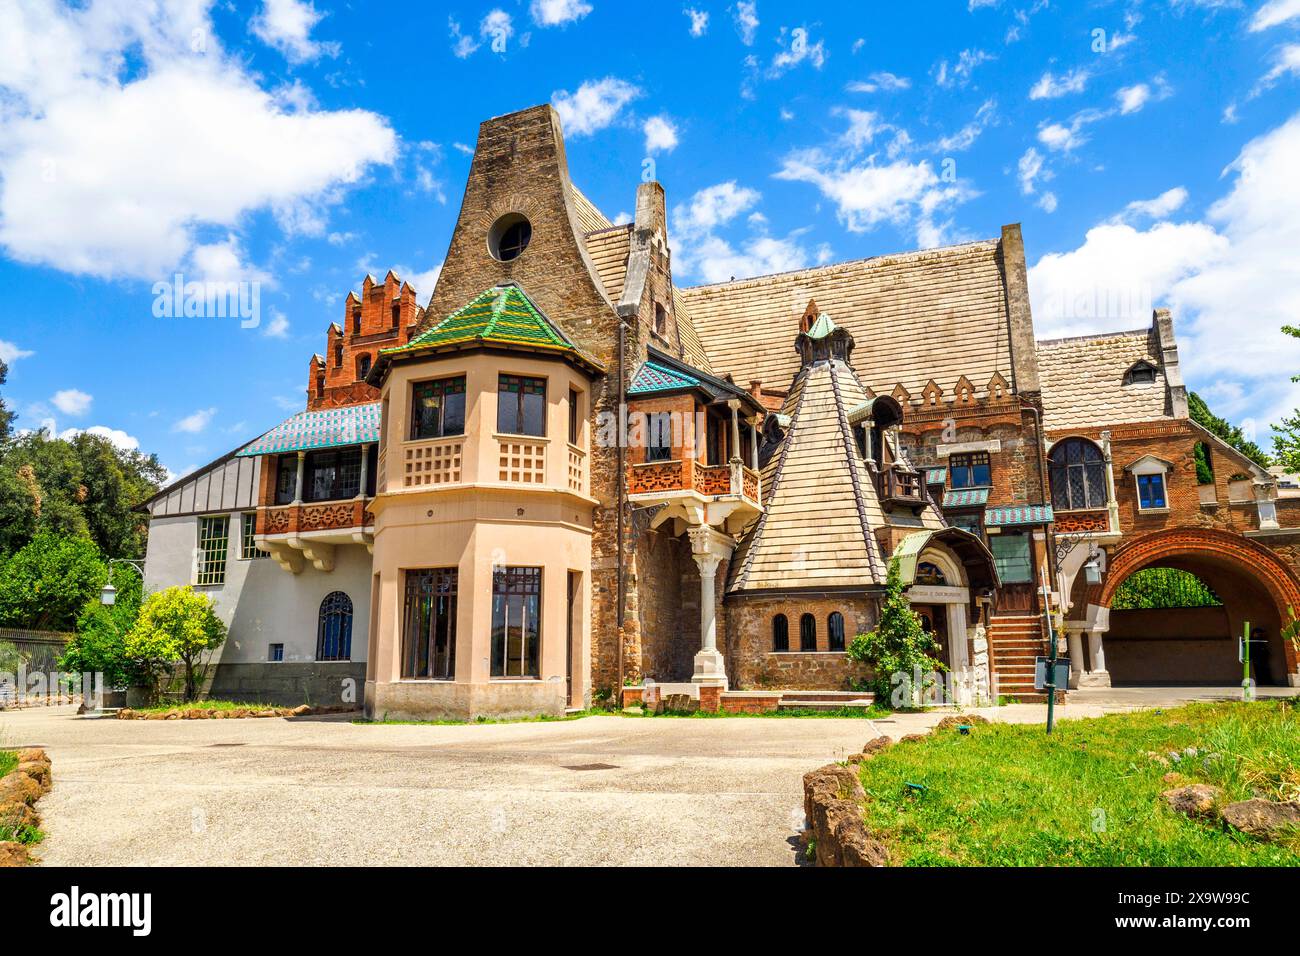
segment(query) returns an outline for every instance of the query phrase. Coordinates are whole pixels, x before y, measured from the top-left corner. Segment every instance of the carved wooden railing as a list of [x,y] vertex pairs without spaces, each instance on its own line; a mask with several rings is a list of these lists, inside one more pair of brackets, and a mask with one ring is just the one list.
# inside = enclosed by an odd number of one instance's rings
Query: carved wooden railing
[[924,500],[920,473],[914,471],[901,469],[896,466],[889,466],[876,475],[879,497],[885,501],[919,506]]
[[369,499],[351,499],[342,501],[325,502],[263,507],[259,509],[256,521],[256,534],[261,535],[293,534],[314,531],[362,529],[373,525],[374,517],[366,508]]
[[692,490],[709,497],[733,495],[744,498],[757,504],[760,499],[761,489],[758,472],[735,462],[725,465],[703,465],[693,459],[682,461],[647,462],[632,465],[629,481],[629,494],[639,495],[688,490]]

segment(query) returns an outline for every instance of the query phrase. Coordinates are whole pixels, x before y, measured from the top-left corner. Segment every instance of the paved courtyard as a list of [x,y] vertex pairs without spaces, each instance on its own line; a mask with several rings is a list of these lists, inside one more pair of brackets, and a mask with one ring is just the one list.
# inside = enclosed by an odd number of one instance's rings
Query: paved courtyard
[[[793,865],[792,839],[801,820],[801,774],[857,750],[877,732],[897,737],[933,726],[946,712],[898,716],[871,722],[847,719],[632,719],[610,716],[562,722],[444,726],[358,725],[340,717],[228,721],[124,721],[80,718],[68,707],[0,713],[0,744],[45,746],[52,757],[56,787],[40,803],[47,837],[38,854],[51,865],[281,865],[498,864]],[[1166,689],[1074,692],[1060,715],[1070,717],[1232,694],[1232,689]],[[1041,722],[1044,706],[1017,705],[982,711],[993,719]]]

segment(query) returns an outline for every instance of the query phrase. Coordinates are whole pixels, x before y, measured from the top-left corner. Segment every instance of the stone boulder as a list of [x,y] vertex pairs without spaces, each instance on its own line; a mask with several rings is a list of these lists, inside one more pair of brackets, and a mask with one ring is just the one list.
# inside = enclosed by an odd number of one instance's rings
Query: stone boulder
[[924,741],[928,738],[926,734],[915,733],[906,735],[901,738],[900,743],[915,743]]
[[1162,795],[1172,810],[1192,818],[1213,818],[1216,814],[1216,807],[1222,795],[1220,788],[1205,784],[1195,784],[1163,791]]
[[36,810],[28,804],[23,802],[8,802],[0,805],[0,828],[11,828],[15,829],[25,826],[36,828],[40,826],[40,817]]
[[43,748],[26,748],[16,752],[16,757],[19,763],[36,762],[42,762],[49,763],[49,758]]
[[26,774],[13,771],[0,780],[0,804],[15,802],[34,804],[44,792],[39,782]]
[[0,867],[19,867],[29,865],[30,861],[28,850],[23,844],[5,841],[0,843]]
[[49,791],[52,785],[51,766],[49,761],[28,761],[19,763],[12,772],[25,774],[39,784],[43,793]]
[[301,704],[291,709],[291,714],[294,716],[304,716],[312,714],[312,708],[306,704]]
[[882,844],[872,838],[862,819],[865,795],[855,770],[834,763],[804,775],[805,807],[809,835],[815,842],[816,861],[819,866],[879,866],[888,864],[888,851]]
[[1300,803],[1295,802],[1281,803],[1258,798],[1232,803],[1223,809],[1223,820],[1233,827],[1248,834],[1264,839],[1270,839],[1281,833],[1300,828]]
[[986,725],[990,722],[984,717],[973,714],[967,715],[951,715],[944,718],[933,729],[938,732],[954,729],[962,725],[974,726],[979,725]]
[[862,754],[872,756],[889,748],[893,744],[893,740],[888,736],[882,735],[874,738],[866,743],[862,750]]

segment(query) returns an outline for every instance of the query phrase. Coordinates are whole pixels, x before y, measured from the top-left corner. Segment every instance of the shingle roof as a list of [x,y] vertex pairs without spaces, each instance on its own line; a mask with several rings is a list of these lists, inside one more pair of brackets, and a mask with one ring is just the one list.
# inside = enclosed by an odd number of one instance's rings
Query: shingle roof
[[460,309],[414,338],[406,345],[381,350],[380,355],[385,358],[413,352],[477,345],[492,345],[500,347],[518,347],[549,352],[576,360],[585,365],[599,370],[603,368],[599,362],[582,350],[556,325],[550,320],[521,288],[514,284],[504,284],[484,291]]
[[363,404],[297,413],[237,452],[238,456],[253,456],[379,442],[380,432],[381,402]]
[[798,370],[798,358],[792,346],[799,319],[811,298],[871,352],[870,363],[858,361],[864,376],[877,394],[888,394],[897,383],[917,396],[932,377],[949,394],[963,374],[980,389],[999,371],[1008,382],[1013,378],[1005,293],[998,240],[988,240],[945,248],[867,259],[758,278],[681,290],[717,374],[731,373],[737,382],[763,381],[767,387],[785,388]]
[[652,360],[647,360],[637,371],[628,389],[628,395],[637,395],[699,387],[701,383],[700,379]]
[[1052,508],[1048,505],[1025,505],[1023,506],[1004,506],[987,508],[985,514],[985,524],[991,526],[1007,526],[1033,524],[1044,524],[1051,523],[1054,519]]
[[[809,363],[795,379],[782,411],[790,416],[790,426],[778,450],[764,466],[765,512],[744,532],[732,564],[731,593],[767,590],[874,587],[884,584],[887,567],[873,529],[886,523],[871,473],[856,449],[845,410],[866,401],[866,392],[850,365],[838,359]],[[937,512],[927,506],[917,524],[917,528],[944,526]]]
[[[1152,328],[1115,333],[1037,341],[1037,350],[1045,426],[1053,430],[1081,428],[1126,422],[1142,422],[1169,416],[1167,389],[1159,351]],[[1148,362],[1158,370],[1154,382],[1124,385],[1124,374],[1139,361]]]
[[942,508],[956,508],[982,506],[987,504],[990,491],[986,488],[981,489],[966,489],[946,492],[943,497]]

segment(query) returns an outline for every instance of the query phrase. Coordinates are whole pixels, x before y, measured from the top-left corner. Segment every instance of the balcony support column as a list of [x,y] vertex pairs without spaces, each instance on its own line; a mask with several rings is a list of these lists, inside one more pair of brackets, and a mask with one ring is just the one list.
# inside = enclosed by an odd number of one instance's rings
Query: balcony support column
[[305,466],[306,451],[297,451],[295,488],[293,505],[301,505],[303,501]]
[[693,683],[718,686],[725,690],[728,685],[724,658],[717,646],[716,617],[716,573],[722,561],[731,555],[735,543],[732,538],[710,527],[701,525],[690,528],[688,532],[694,558],[700,571],[701,585],[700,603],[701,625],[701,646],[694,659]]
[[368,484],[368,463],[371,445],[368,443],[362,443],[360,447],[360,477],[358,498],[363,499],[367,497],[369,493]]

